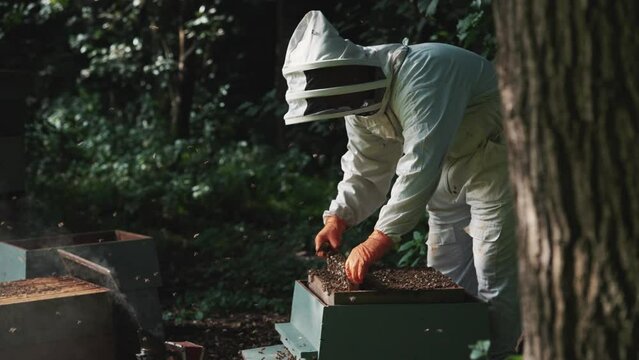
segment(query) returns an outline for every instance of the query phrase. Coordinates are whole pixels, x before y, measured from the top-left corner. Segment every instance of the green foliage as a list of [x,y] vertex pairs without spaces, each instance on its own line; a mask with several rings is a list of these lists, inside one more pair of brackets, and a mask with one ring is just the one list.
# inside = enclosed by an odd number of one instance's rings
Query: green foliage
[[484,56],[491,59],[494,56],[496,44],[493,30],[494,26],[492,14],[491,4],[492,0],[473,0],[470,7],[468,14],[457,23],[457,37],[461,46],[472,49]]
[[397,266],[402,267],[408,266],[413,267],[424,264],[427,253],[427,249],[425,235],[418,231],[414,231],[412,238],[413,239],[405,240],[397,250],[401,257],[397,262]]
[[69,5],[69,0],[48,0],[37,2],[0,2],[0,24],[3,24],[0,28],[0,40],[6,35],[6,33],[23,24],[29,24],[38,25],[44,23],[56,14],[63,11]]
[[202,252],[184,260],[202,268],[191,269],[194,275],[189,281],[187,290],[175,295],[175,304],[164,313],[165,318],[180,321],[201,317],[219,309],[264,309],[287,312],[292,291],[292,279],[301,278],[312,261],[297,254],[305,245],[298,241],[298,235],[309,239],[312,233],[307,225],[285,225],[280,231],[259,229],[248,222],[208,229],[199,235],[191,245]]
[[[407,37],[409,44],[431,41],[449,43],[469,49],[489,58],[493,58],[495,51],[494,27],[491,8],[491,0],[472,0],[440,2],[439,0],[415,0],[400,2],[385,0],[377,0],[371,8],[368,3],[352,2],[339,2],[337,6],[337,13],[341,13],[346,15],[343,20],[337,20],[338,27],[347,37],[352,38],[363,44],[375,44],[393,42],[398,43]],[[352,18],[367,19],[361,23],[353,22]]]
[[[212,216],[220,220],[250,215],[255,222],[267,222],[277,217],[287,217],[292,207],[298,209],[296,216],[309,216],[318,210],[304,205],[324,200],[328,186],[326,182],[302,174],[312,157],[294,148],[284,153],[266,145],[253,144],[243,140],[222,142],[214,140],[222,135],[215,130],[224,128],[213,123],[207,126],[208,137],[172,140],[168,138],[153,120],[155,113],[148,104],[152,99],[141,96],[139,104],[132,103],[125,109],[112,111],[111,117],[100,113],[99,98],[94,94],[81,94],[71,97],[60,97],[42,112],[41,116],[45,121],[32,124],[29,140],[34,157],[42,160],[32,163],[31,172],[35,187],[48,194],[55,194],[84,208],[89,207],[92,217],[107,216],[116,210],[127,221],[149,223],[165,223],[188,229],[204,226]],[[138,113],[137,119],[115,123],[110,117],[126,119],[129,113]]]
[[[471,360],[488,359],[490,346],[490,340],[481,340],[472,345],[469,345],[469,349],[471,349],[470,358]],[[523,355],[514,355],[508,357],[507,360],[523,360]]]
[[419,10],[421,13],[426,15],[427,16],[433,16],[436,14],[438,3],[439,5],[439,0],[421,0],[417,1],[417,6]]
[[469,349],[471,349],[470,358],[471,360],[488,359],[488,354],[490,346],[490,341],[488,340],[481,340],[472,345],[469,345]]
[[233,19],[227,14],[220,14],[215,4],[208,1],[190,2],[190,6],[171,1],[138,1],[127,1],[101,2],[83,5],[75,2],[75,11],[67,20],[69,26],[74,30],[68,39],[72,49],[84,55],[87,60],[87,65],[81,72],[82,80],[93,79],[99,81],[101,86],[110,86],[119,81],[135,81],[136,85],[147,86],[156,82],[160,85],[167,85],[179,65],[180,59],[178,49],[181,41],[186,42],[187,48],[183,56],[197,55],[202,60],[199,66],[205,74],[214,71],[212,58],[213,44],[225,34],[225,28]]

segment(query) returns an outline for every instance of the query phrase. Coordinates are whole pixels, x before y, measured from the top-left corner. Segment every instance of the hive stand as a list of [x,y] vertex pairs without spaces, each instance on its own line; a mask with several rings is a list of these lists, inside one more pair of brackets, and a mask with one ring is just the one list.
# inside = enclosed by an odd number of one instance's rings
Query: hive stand
[[296,281],[294,289],[290,323],[275,324],[275,329],[280,335],[282,344],[267,347],[244,350],[241,354],[245,360],[277,360],[290,358],[310,360],[355,360],[359,359],[374,360],[400,359],[405,360],[445,360],[468,359],[470,351],[468,346],[480,340],[489,339],[487,305],[468,295],[461,302],[449,303],[377,303],[371,304],[359,303],[351,305],[328,305],[310,290],[306,281]]

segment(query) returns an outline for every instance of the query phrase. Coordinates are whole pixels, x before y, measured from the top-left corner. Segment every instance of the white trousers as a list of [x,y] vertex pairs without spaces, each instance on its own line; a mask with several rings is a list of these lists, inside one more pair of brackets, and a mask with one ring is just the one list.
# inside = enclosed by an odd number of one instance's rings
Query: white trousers
[[489,141],[475,152],[462,158],[448,159],[444,162],[442,174],[437,190],[427,205],[429,215],[428,264],[449,276],[473,295],[489,304],[491,342],[490,359],[502,359],[513,353],[521,328],[518,292],[517,245],[515,235],[515,223],[512,194],[509,183],[505,145]]

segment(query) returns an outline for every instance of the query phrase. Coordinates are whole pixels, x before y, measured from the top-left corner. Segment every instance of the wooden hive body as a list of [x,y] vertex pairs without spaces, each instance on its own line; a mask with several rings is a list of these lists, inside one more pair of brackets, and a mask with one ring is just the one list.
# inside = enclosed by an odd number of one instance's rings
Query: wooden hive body
[[112,304],[108,289],[70,277],[49,277],[2,283],[0,283],[0,359],[14,359],[31,360],[52,358],[70,360],[90,359],[103,360],[115,360]]
[[106,231],[12,240],[0,242],[0,282],[44,277],[65,275],[67,270],[57,251],[61,249],[107,268],[111,270],[118,288],[114,310],[114,317],[118,331],[116,344],[119,360],[133,360],[135,352],[138,348],[137,330],[140,328],[162,339],[164,335],[162,326],[161,311],[157,290],[162,284],[155,246],[153,239],[147,236],[119,230]]

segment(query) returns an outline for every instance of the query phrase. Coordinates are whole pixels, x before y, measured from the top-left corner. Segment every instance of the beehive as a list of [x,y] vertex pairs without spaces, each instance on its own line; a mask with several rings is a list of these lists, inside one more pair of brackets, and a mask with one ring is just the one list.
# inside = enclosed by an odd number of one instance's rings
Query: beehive
[[116,344],[119,360],[134,359],[134,352],[138,348],[137,337],[137,329],[141,328],[159,338],[163,337],[160,302],[158,298],[157,289],[161,284],[161,280],[155,245],[152,238],[147,236],[119,230],[74,234],[13,240],[0,242],[0,281],[9,281],[34,278],[65,275],[67,271],[58,252],[61,249],[109,269],[113,275],[118,291],[114,293],[116,301],[114,311],[116,325],[119,329]]
[[382,298],[387,295],[364,292],[351,292],[361,300],[332,305],[325,302],[311,290],[306,281],[296,281],[294,289],[290,323],[274,324],[283,344],[270,347],[243,350],[242,355],[245,360],[273,360],[285,358],[282,354],[289,353],[296,359],[318,360],[352,360],[356,359],[377,360],[397,359],[410,360],[441,360],[468,359],[470,351],[467,346],[489,338],[487,305],[467,294],[457,301],[450,301],[458,296],[458,291],[454,289],[452,296],[445,296],[446,302],[432,302],[442,300],[440,293],[434,297],[420,295],[416,297],[404,293],[401,298],[392,293],[390,300]]
[[14,359],[31,360],[52,358],[70,360],[90,359],[101,360],[115,360],[111,299],[108,289],[70,277],[47,277],[18,281],[0,283],[0,359]]

